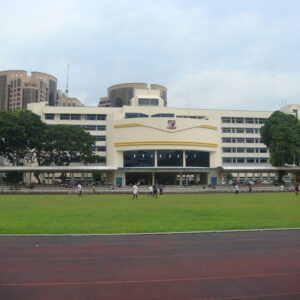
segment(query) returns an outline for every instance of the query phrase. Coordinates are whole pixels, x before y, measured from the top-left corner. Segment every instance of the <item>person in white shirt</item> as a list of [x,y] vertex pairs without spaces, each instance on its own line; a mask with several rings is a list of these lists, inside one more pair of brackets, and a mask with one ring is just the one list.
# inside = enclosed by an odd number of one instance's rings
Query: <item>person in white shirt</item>
[[82,196],[82,187],[81,183],[78,183],[77,188],[78,192],[78,196]]
[[135,199],[137,199],[138,191],[138,185],[136,184],[134,184],[132,188],[133,190],[133,199],[137,198]]
[[151,186],[149,186],[149,196],[153,197],[153,187]]

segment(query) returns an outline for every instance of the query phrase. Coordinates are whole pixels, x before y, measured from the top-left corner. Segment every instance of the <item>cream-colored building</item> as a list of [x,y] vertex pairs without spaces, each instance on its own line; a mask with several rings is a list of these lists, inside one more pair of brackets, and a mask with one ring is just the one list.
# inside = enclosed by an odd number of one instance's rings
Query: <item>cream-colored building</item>
[[31,75],[28,75],[27,71],[21,70],[9,70],[7,71],[0,71],[0,110],[9,110],[26,109],[29,103],[35,103],[44,102],[50,105],[55,105],[56,100],[57,96],[57,79],[53,76],[45,73],[39,72],[31,72]]
[[[156,91],[136,89],[130,101],[131,106],[113,107],[51,107],[44,103],[30,104],[29,109],[41,116],[42,120],[49,124],[68,124],[82,127],[96,137],[96,144],[95,151],[99,158],[99,164],[104,165],[109,168],[116,167],[116,171],[108,171],[105,179],[113,183],[125,185],[136,182],[147,184],[159,183],[166,184],[185,184],[191,182],[198,184],[221,184],[224,174],[230,172],[237,178],[260,179],[275,178],[277,170],[269,164],[269,152],[266,146],[262,143],[259,129],[273,112],[265,111],[213,110],[203,109],[183,109],[166,107],[164,101]],[[283,112],[298,115],[299,105],[282,107]]]

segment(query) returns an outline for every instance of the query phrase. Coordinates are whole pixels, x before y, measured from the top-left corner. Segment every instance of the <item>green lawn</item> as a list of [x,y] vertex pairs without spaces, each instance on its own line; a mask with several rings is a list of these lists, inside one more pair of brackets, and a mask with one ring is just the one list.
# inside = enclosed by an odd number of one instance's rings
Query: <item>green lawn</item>
[[300,194],[298,198],[294,193],[264,193],[254,194],[206,194],[164,195],[153,200],[146,195],[139,195],[139,200],[132,200],[132,195],[85,195],[81,198],[75,195],[0,195],[0,234],[47,234],[78,233],[125,233],[148,232],[168,232],[243,229],[266,228],[285,228],[300,227]]

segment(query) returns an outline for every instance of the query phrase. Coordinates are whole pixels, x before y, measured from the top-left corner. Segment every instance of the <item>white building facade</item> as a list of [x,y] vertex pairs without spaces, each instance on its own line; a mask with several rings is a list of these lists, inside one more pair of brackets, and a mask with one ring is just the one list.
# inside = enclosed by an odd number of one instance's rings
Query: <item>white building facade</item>
[[[138,182],[142,184],[151,184],[158,183],[172,185],[193,184],[222,184],[224,173],[231,173],[238,179],[275,179],[277,170],[269,164],[269,152],[266,146],[262,143],[259,130],[266,120],[273,113],[266,111],[210,110],[198,109],[180,109],[165,106],[165,102],[158,91],[136,89],[132,98],[130,106],[114,107],[59,107],[49,106],[44,103],[29,104],[28,108],[40,116],[42,120],[48,124],[65,124],[82,127],[96,138],[95,152],[99,157],[98,164],[117,169],[105,173],[106,180],[117,185],[126,185]],[[299,105],[291,105],[280,109],[284,112],[298,115]]]

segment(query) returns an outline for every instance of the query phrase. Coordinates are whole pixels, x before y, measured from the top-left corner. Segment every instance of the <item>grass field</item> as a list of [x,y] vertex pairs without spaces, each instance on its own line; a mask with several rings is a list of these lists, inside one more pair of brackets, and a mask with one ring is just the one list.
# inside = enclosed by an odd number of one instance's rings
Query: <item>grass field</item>
[[294,193],[249,193],[236,195],[230,194],[177,194],[159,196],[155,199],[150,198],[146,195],[139,195],[139,200],[132,200],[131,195],[85,195],[81,198],[74,195],[0,195],[0,234],[32,234],[95,233],[126,233],[149,232],[170,232],[241,229],[284,228],[300,227],[300,196],[297,197]]

